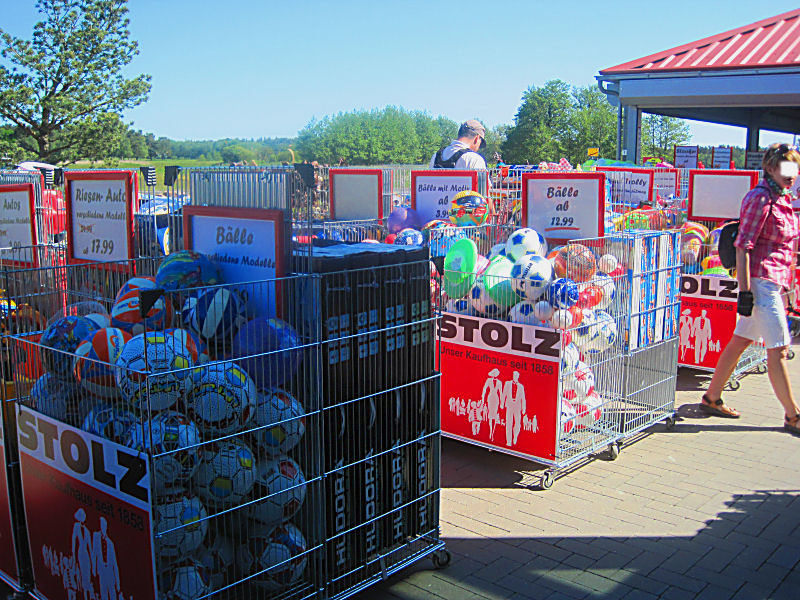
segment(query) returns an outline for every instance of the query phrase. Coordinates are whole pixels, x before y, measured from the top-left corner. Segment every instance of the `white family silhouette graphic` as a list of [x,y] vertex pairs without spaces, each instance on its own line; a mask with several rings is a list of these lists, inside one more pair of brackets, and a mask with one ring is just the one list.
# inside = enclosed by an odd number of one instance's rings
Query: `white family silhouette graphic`
[[[108,524],[104,517],[99,517],[99,530],[91,533],[86,524],[86,512],[80,507],[74,515],[76,520],[73,527],[71,546],[71,555],[67,556],[62,552],[58,552],[46,545],[42,547],[43,560],[53,576],[61,576],[64,589],[69,600],[76,600],[80,597],[84,600],[125,600],[120,589],[120,578],[114,543],[108,536]],[[95,592],[94,579],[97,580],[99,594]]]
[[712,325],[705,309],[701,310],[701,314],[693,318],[692,309],[688,308],[682,311],[680,319],[679,337],[680,341],[680,360],[684,362],[687,349],[694,348],[694,364],[702,364],[708,351],[721,352],[720,341],[711,339],[712,333]]
[[449,398],[449,410],[457,416],[466,416],[471,425],[472,436],[479,436],[482,422],[486,422],[489,429],[489,440],[494,441],[496,427],[505,426],[506,446],[516,446],[521,429],[536,434],[538,427],[536,415],[527,415],[525,388],[519,381],[519,371],[513,371],[511,379],[504,382],[499,379],[500,372],[496,367],[489,372],[482,389],[480,400],[467,400],[453,397]]

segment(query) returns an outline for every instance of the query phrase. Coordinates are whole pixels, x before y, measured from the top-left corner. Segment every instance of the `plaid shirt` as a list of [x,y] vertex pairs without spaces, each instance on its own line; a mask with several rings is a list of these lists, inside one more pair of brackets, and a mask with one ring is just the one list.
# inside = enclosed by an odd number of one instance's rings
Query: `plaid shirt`
[[800,226],[797,215],[793,212],[791,196],[774,194],[765,183],[761,183],[750,191],[743,199],[740,211],[740,220],[737,237],[734,246],[746,250],[750,250],[750,277],[769,280],[787,289],[793,288],[795,255],[797,248],[797,238],[800,233]]

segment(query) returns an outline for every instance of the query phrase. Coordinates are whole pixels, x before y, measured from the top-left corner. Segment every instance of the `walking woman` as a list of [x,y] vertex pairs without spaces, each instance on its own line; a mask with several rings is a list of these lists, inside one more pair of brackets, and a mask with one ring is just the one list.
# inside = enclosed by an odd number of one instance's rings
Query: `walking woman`
[[707,392],[702,398],[702,407],[708,414],[737,419],[741,414],[724,403],[721,397],[723,387],[731,375],[741,355],[751,342],[763,339],[767,354],[767,371],[774,393],[784,409],[784,428],[794,434],[800,434],[800,410],[794,398],[789,381],[786,364],[787,350],[791,340],[789,333],[783,297],[786,293],[790,304],[794,303],[794,273],[800,224],[792,208],[792,197],[790,191],[797,179],[800,166],[800,152],[786,144],[773,144],[767,149],[762,162],[764,179],[744,197],[741,208],[738,235],[734,245],[736,249],[736,272],[739,288],[737,311],[740,316],[732,338],[721,354]]

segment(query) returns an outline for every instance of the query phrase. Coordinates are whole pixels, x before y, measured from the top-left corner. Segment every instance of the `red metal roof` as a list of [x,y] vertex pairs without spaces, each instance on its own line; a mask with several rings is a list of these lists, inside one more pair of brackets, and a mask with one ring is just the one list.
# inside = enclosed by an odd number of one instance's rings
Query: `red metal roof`
[[662,72],[776,67],[787,66],[800,66],[800,8],[761,21],[615,66],[599,71],[603,74]]

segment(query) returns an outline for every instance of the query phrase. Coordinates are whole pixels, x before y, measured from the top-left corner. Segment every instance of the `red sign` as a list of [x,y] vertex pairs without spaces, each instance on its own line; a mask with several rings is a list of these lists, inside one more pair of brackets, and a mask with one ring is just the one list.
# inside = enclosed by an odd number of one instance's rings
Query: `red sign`
[[[18,565],[17,566],[9,493],[7,478],[4,436],[4,425],[2,415],[2,410],[0,410],[0,468],[4,469],[0,476],[0,578],[17,584],[19,580]],[[0,403],[4,402],[0,398]]]
[[40,596],[50,600],[69,598],[155,599],[155,593],[148,465],[146,458],[127,448],[77,429],[18,405],[17,420],[23,495],[36,590]]
[[738,293],[738,281],[728,278],[687,275],[683,275],[681,279],[682,294],[681,299],[679,331],[679,348],[678,365],[683,366],[712,370],[716,367],[720,354],[731,338],[737,322],[736,308]]
[[446,436],[525,458],[555,460],[557,436],[560,357],[560,335],[554,330],[448,313],[444,313],[440,322],[439,369],[442,373],[441,392],[442,431]]

